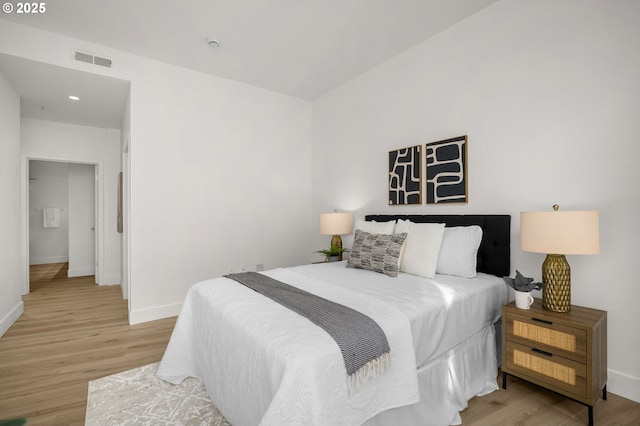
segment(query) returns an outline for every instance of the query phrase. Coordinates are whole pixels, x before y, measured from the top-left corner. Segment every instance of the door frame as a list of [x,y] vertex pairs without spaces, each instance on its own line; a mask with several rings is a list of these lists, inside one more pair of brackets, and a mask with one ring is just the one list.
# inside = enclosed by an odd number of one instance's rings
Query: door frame
[[95,197],[96,209],[95,216],[96,220],[95,245],[96,249],[95,256],[95,280],[97,284],[101,284],[104,273],[104,249],[103,244],[104,240],[104,173],[103,160],[62,157],[58,157],[47,155],[34,155],[23,152],[21,163],[21,238],[23,242],[21,249],[22,269],[22,280],[23,294],[27,295],[30,291],[29,266],[29,208],[29,161],[31,160],[83,164],[94,165],[95,169],[96,183],[96,192]]

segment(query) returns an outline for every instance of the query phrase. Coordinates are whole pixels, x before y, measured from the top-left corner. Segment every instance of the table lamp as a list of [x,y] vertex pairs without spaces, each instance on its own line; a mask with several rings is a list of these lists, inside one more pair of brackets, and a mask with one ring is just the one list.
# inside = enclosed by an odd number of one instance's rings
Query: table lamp
[[340,261],[342,260],[342,245],[341,234],[350,234],[353,229],[353,217],[351,212],[334,212],[332,213],[324,213],[320,215],[320,233],[323,235],[332,235],[331,244],[331,251],[339,252],[338,256]]
[[521,212],[520,216],[521,236],[521,249],[524,251],[548,254],[542,265],[542,278],[545,285],[543,289],[543,307],[554,312],[568,312],[571,308],[571,291],[570,267],[564,255],[599,254],[599,213],[595,211],[559,211],[559,205],[553,205],[553,211],[535,212]]

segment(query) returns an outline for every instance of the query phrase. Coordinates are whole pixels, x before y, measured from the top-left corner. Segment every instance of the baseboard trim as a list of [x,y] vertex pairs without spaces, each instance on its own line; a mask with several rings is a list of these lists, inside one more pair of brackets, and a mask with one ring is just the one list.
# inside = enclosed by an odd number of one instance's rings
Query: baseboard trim
[[119,275],[115,275],[113,276],[104,276],[100,282],[96,284],[103,285],[120,285],[121,283],[120,277]]
[[4,334],[15,322],[24,312],[24,305],[22,299],[5,317],[0,320],[0,336],[4,335]]
[[179,314],[182,307],[182,302],[177,304],[165,305],[151,308],[136,310],[129,311],[129,324],[132,325],[176,316]]
[[72,277],[77,277],[95,275],[95,267],[91,266],[86,266],[88,267],[70,268],[68,269],[67,276],[71,278]]
[[608,371],[607,390],[615,394],[631,400],[640,403],[640,378],[635,377],[609,369]]
[[29,264],[32,265],[50,264],[59,263],[65,263],[69,261],[68,256],[60,256],[56,257],[52,257],[34,258],[30,258],[29,260]]

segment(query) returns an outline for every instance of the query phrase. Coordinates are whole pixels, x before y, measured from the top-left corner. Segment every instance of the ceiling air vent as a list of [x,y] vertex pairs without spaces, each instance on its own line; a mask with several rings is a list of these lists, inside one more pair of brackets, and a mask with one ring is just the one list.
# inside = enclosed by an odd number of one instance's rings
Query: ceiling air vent
[[93,63],[93,55],[77,51],[75,51],[74,54],[75,60],[88,63]]
[[97,65],[106,67],[110,68],[112,63],[111,59],[96,56],[94,58],[94,64]]
[[97,65],[109,68],[111,68],[112,60],[107,58],[95,56],[91,54],[84,52],[78,51],[74,51],[74,59],[78,61]]

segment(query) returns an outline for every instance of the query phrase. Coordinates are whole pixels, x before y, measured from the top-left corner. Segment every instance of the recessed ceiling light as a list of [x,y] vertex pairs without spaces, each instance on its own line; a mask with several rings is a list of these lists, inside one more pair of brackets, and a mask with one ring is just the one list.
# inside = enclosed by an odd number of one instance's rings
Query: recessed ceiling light
[[73,95],[69,95],[68,98],[71,100],[75,101],[79,101],[81,99],[77,96]]

